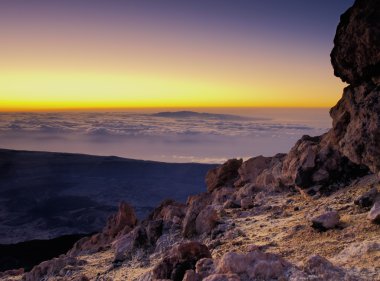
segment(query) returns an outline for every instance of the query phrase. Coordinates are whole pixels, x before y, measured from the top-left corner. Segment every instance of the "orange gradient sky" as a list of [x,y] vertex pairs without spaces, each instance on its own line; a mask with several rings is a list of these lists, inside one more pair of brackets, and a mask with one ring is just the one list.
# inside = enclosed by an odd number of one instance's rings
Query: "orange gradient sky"
[[[225,26],[220,25],[218,15],[200,23],[193,18],[200,14],[191,15],[185,19],[171,18],[154,11],[147,11],[146,5],[132,10],[130,17],[118,14],[118,9],[114,8],[97,13],[90,13],[81,7],[71,8],[69,0],[63,10],[59,5],[51,6],[45,1],[37,1],[49,11],[43,13],[35,6],[12,5],[10,0],[0,11],[0,32],[2,41],[0,47],[0,111],[95,108],[194,107],[331,107],[341,94],[344,84],[334,76],[329,59],[335,25],[331,24],[329,33],[323,36],[321,29],[313,35],[304,29],[306,36],[298,31],[276,31],[270,26],[255,24],[241,26],[234,17],[225,19]],[[338,12],[344,12],[340,6],[336,10],[338,21]],[[155,17],[147,17],[148,12],[153,13]],[[309,22],[310,28],[317,23]]]

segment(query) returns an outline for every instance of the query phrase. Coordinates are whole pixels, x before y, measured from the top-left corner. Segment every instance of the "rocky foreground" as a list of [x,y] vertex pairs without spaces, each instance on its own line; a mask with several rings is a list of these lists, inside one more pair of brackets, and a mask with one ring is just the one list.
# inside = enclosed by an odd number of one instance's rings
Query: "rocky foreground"
[[121,204],[118,213],[110,218],[102,232],[78,241],[67,254],[42,263],[26,273],[16,270],[3,273],[2,280],[132,280],[139,281],[162,280],[186,281],[305,280],[380,280],[380,186],[378,174],[380,170],[380,92],[380,2],[376,0],[358,0],[342,17],[336,33],[331,59],[336,75],[349,84],[344,91],[343,97],[331,111],[334,127],[322,137],[303,136],[288,154],[280,154],[273,157],[256,157],[246,161],[231,159],[221,166],[209,171],[206,178],[207,192],[189,197],[185,205],[168,199],[152,212],[148,218],[139,223],[133,209],[126,203]]

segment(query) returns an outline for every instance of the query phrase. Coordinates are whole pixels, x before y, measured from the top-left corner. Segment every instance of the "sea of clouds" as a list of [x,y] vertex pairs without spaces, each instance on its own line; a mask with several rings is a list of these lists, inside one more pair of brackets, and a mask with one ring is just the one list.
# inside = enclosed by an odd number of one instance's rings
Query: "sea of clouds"
[[296,118],[287,118],[262,114],[266,116],[206,113],[199,113],[182,111],[176,112],[146,113],[140,112],[51,112],[17,113],[0,113],[0,147],[13,149],[67,152],[101,155],[113,155],[130,158],[172,162],[199,162],[220,163],[231,157],[241,157],[246,158],[258,155],[271,155],[281,152],[287,152],[295,142],[303,135],[319,135],[327,131],[329,124],[328,114],[320,114],[326,119],[316,123],[312,116],[300,115]]

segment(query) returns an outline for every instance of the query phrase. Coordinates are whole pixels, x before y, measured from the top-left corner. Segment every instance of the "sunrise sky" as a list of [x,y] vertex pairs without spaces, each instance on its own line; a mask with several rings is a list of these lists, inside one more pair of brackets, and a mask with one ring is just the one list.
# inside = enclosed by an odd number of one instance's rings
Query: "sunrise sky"
[[0,111],[55,109],[180,107],[249,107],[328,107],[333,105],[341,94],[344,84],[334,76],[329,59],[334,34],[340,16],[353,2],[340,0],[307,1],[303,0],[233,0],[172,1],[70,0],[2,0],[0,4]]

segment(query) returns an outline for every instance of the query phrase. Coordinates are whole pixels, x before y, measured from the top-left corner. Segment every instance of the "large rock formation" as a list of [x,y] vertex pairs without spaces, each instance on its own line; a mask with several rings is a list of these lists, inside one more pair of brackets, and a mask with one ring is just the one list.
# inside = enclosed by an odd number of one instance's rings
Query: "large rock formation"
[[237,186],[249,182],[258,186],[296,186],[308,190],[312,193],[324,192],[334,190],[336,186],[344,185],[352,179],[365,175],[369,170],[374,173],[380,172],[380,28],[380,2],[376,0],[357,0],[351,9],[342,15],[334,41],[334,48],[331,54],[331,60],[335,74],[350,85],[344,89],[343,96],[331,110],[330,114],[333,120],[333,127],[328,133],[317,137],[303,136],[286,156],[276,156],[272,158],[258,157],[250,159],[243,163],[239,171],[240,178],[236,182]]
[[380,2],[376,0],[357,0],[351,9],[342,15],[339,23],[334,41],[334,48],[331,54],[331,61],[334,68],[334,74],[350,85],[344,89],[343,98],[331,109],[330,113],[333,120],[333,128],[330,132],[330,141],[337,146],[340,152],[354,163],[366,165],[373,172],[380,172],[380,148],[379,144],[380,138],[380,54]]
[[337,28],[336,35],[334,41],[334,47],[331,54],[331,61],[334,68],[334,72],[336,76],[341,78],[345,82],[352,85],[359,85],[366,81],[378,80],[380,73],[380,39],[379,35],[380,29],[380,2],[377,0],[357,0],[354,5],[341,16],[340,22]]

